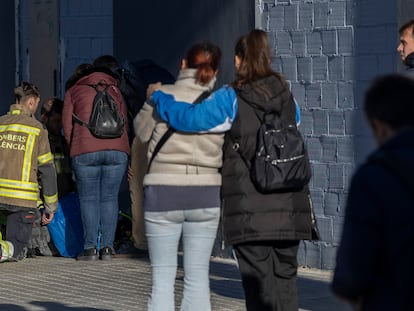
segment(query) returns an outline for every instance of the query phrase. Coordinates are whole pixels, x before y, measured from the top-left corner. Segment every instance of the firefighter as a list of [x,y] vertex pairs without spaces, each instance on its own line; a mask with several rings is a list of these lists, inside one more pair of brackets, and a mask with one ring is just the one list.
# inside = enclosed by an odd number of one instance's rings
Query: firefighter
[[45,207],[42,212],[41,221],[44,226],[50,223],[57,208],[58,201],[56,175],[53,156],[50,149],[47,130],[45,130],[40,122],[36,120],[34,116],[40,100],[40,92],[36,86],[27,82],[22,82],[14,89],[15,103],[11,105],[10,110],[6,115],[0,117],[0,209],[6,210],[8,214],[6,228],[6,240],[12,244],[14,251],[11,260],[20,260],[24,258],[27,247],[31,237],[32,225],[36,218],[37,202],[39,195],[39,186],[42,190]]

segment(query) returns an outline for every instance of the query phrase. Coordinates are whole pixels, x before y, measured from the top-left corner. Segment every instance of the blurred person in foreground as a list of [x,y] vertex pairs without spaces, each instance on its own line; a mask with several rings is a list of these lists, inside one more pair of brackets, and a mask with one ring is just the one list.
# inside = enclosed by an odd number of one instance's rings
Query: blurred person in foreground
[[[412,247],[414,240],[414,227],[412,223],[414,216],[414,199],[411,179],[403,176],[414,176],[414,120],[412,116],[414,112],[413,98],[414,81],[403,76],[389,75],[376,79],[367,92],[365,99],[365,113],[379,147],[357,171],[353,177],[347,202],[345,219],[332,287],[335,294],[351,304],[357,310],[394,310],[414,310],[414,303],[411,283],[414,278],[414,251]],[[379,157],[388,158],[390,165],[377,160]]]

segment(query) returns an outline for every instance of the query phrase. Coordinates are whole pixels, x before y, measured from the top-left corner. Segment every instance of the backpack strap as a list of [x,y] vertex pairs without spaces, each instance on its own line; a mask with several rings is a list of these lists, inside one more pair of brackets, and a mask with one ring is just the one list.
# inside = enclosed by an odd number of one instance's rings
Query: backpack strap
[[[176,130],[170,126],[169,125],[168,129],[157,143],[155,147],[150,160],[148,164],[147,173],[150,171],[150,168],[153,161],[155,157],[158,153],[159,151],[166,142]],[[211,91],[205,91],[192,103],[195,104],[199,103],[211,95]]]

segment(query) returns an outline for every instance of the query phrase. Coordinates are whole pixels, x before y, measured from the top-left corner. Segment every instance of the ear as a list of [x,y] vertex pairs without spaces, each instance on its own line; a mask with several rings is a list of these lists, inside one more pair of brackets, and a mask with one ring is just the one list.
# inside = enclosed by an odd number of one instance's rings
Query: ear
[[187,69],[187,60],[186,59],[182,59],[181,64],[181,70],[186,69]]
[[235,68],[238,69],[239,69],[241,62],[241,58],[237,55],[236,54],[234,59],[235,63]]
[[375,138],[378,144],[381,145],[386,141],[394,134],[394,130],[391,128],[389,124],[377,119],[371,119],[370,122]]

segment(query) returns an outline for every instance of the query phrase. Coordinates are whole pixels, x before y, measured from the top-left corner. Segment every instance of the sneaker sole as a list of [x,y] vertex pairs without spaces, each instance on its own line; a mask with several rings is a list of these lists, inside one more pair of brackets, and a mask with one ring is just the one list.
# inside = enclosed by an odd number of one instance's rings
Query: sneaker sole
[[98,260],[98,256],[96,255],[92,256],[85,256],[77,257],[76,260],[81,261],[94,261]]
[[113,255],[103,255],[98,259],[105,261],[113,260],[112,259]]

